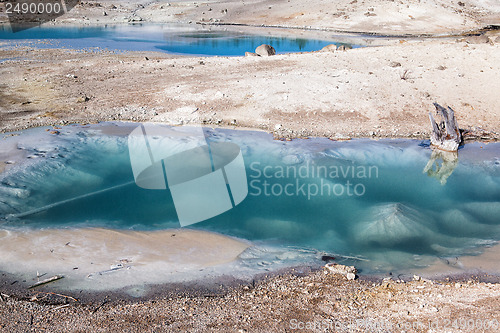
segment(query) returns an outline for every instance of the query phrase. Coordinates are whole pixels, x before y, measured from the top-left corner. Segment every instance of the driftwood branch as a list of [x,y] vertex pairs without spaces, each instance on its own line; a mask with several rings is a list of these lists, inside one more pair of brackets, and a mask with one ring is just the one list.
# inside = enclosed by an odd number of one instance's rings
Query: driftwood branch
[[52,277],[38,282],[28,287],[28,289],[30,289],[53,282],[61,279],[65,277],[61,275],[56,275]]
[[52,309],[52,311],[55,311],[60,309],[65,308],[70,306],[70,304],[64,304],[66,305],[62,305]]
[[457,151],[460,144],[462,144],[462,138],[454,112],[451,107],[445,108],[434,102],[437,114],[442,119],[438,124],[430,111],[429,116],[433,130],[431,137],[431,144],[437,148],[446,151]]

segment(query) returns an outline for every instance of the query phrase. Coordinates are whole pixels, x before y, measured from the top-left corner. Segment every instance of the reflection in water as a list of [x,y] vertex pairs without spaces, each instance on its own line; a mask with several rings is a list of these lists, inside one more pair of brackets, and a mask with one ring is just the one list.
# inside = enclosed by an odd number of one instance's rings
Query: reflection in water
[[[37,44],[37,47],[68,47],[78,49],[88,49],[98,48],[112,50],[143,51],[160,51],[169,53],[212,56],[243,56],[246,51],[252,51],[261,44],[271,44],[280,53],[317,51],[328,45],[334,43],[330,40],[323,40],[274,36],[270,35],[270,31],[264,30],[258,35],[220,29],[210,29],[181,25],[151,25],[142,25],[82,27],[52,27],[42,26],[14,33],[7,29],[0,26],[0,40],[41,40],[50,39],[51,43]],[[360,45],[350,45],[354,48]]]
[[453,173],[458,164],[458,152],[450,152],[444,151],[437,149],[433,149],[431,156],[428,162],[423,171],[425,173],[430,177],[436,178],[442,184],[440,185],[445,185],[449,176]]

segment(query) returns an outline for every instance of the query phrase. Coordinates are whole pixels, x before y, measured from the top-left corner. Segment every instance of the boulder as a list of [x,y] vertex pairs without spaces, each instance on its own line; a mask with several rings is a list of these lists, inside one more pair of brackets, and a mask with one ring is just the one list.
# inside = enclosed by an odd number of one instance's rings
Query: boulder
[[326,46],[321,49],[321,52],[335,52],[337,48],[337,45],[333,44],[330,44]]
[[262,44],[256,48],[255,53],[261,56],[271,56],[276,54],[276,53],[275,49],[271,46],[266,44]]
[[258,54],[251,52],[245,52],[245,57],[259,57],[259,54]]

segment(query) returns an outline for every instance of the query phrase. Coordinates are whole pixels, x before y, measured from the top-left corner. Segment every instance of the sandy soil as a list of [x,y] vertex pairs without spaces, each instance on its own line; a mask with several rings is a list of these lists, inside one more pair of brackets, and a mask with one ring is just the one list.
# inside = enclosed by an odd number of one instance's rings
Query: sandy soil
[[40,280],[56,275],[64,275],[64,280],[57,285],[65,290],[85,289],[102,290],[119,289],[136,285],[172,282],[189,278],[196,279],[196,273],[216,266],[220,275],[232,268],[228,267],[224,270],[224,264],[232,263],[250,244],[220,234],[184,229],[157,231],[124,231],[95,228],[88,229],[59,229],[14,231],[0,230],[0,264],[2,270],[25,278],[29,284],[35,284],[37,273],[45,275]]
[[251,127],[275,132],[277,137],[325,136],[334,138],[353,137],[428,137],[430,132],[428,113],[434,109],[433,102],[451,106],[455,110],[460,127],[469,130],[486,139],[499,137],[500,111],[495,91],[500,91],[500,44],[473,44],[465,42],[431,40],[406,42],[402,40],[395,45],[361,48],[340,52],[324,52],[257,57],[217,57],[207,58],[173,57],[161,54],[128,54],[86,53],[63,50],[35,50],[27,46],[0,50],[0,58],[20,58],[0,63],[0,104],[1,130],[5,131],[27,127],[74,122],[93,122],[103,120],[155,121],[176,125],[190,123],[194,114],[210,125]]

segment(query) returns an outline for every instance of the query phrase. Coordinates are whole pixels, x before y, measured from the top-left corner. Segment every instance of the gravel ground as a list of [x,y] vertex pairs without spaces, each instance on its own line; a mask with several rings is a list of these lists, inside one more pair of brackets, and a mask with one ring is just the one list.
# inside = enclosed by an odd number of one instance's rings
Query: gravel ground
[[262,279],[256,282],[224,289],[200,290],[196,292],[180,291],[167,294],[160,292],[146,300],[118,300],[111,295],[106,299],[102,295],[93,300],[79,301],[60,296],[31,292],[36,298],[28,296],[21,298],[3,296],[4,301],[0,301],[0,329],[5,332],[207,332],[291,332],[296,331],[319,332],[403,332],[439,332],[498,332],[500,317],[500,284],[481,281],[497,282],[498,278],[485,275],[479,275],[451,279],[445,278],[431,281],[417,277],[406,277],[406,282],[397,278],[375,279],[364,278],[349,282],[344,276],[321,270],[305,275],[300,275],[288,273]]

